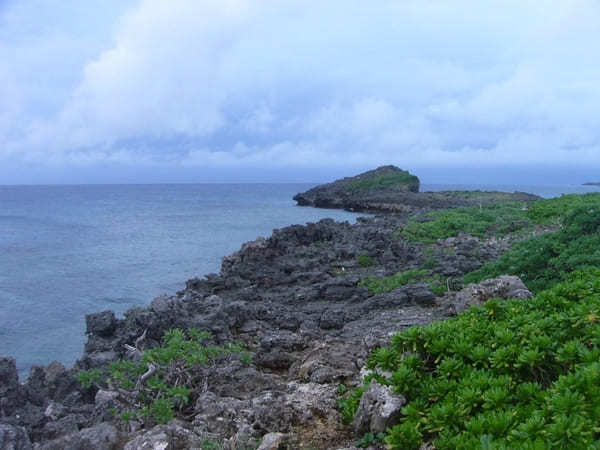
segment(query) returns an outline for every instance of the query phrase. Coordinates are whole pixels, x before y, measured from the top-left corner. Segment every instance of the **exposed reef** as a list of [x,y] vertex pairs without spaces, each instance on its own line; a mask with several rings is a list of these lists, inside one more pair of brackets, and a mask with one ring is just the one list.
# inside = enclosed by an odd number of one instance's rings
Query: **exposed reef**
[[[339,385],[357,386],[369,352],[387,342],[394,333],[408,327],[450,317],[468,307],[494,297],[531,296],[517,277],[505,277],[462,288],[460,277],[507,251],[513,238],[462,234],[427,244],[411,241],[396,233],[414,213],[434,209],[507,200],[530,201],[536,197],[528,194],[472,193],[418,193],[419,179],[390,166],[317,188],[295,197],[299,204],[395,213],[359,218],[355,224],[327,219],[307,225],[294,225],[273,231],[272,236],[245,243],[240,250],[224,258],[220,273],[188,281],[183,291],[154,299],[147,308],[132,308],[121,320],[108,310],[86,316],[87,340],[83,355],[72,370],[58,363],[33,368],[24,384],[18,381],[14,358],[0,358],[0,448],[29,449],[176,449],[199,448],[254,449],[298,448],[331,449],[351,448],[362,425],[353,428],[342,425],[337,401]],[[154,418],[136,415],[124,421],[122,413],[134,402],[124,389],[108,381],[108,365],[118,360],[140,362],[139,353],[157,346],[169,329],[210,331],[210,344],[217,346],[239,343],[252,355],[249,359],[236,354],[219,355],[193,373],[198,386],[167,424],[158,424]],[[383,277],[424,267],[444,285],[440,292],[424,281],[409,282],[388,292],[374,293],[363,281],[371,276]],[[406,184],[380,189],[370,182],[390,174],[406,178]],[[82,371],[96,369],[103,375],[85,387],[76,376]],[[387,419],[368,416],[360,421],[381,424]],[[372,396],[375,403],[386,393],[374,392]],[[349,188],[365,181],[366,190]]]

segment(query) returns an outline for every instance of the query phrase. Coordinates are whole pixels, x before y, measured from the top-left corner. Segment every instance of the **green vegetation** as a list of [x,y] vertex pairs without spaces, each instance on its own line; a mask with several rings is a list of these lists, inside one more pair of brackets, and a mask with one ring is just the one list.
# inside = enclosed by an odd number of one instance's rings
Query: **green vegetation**
[[405,227],[398,231],[397,235],[417,242],[432,243],[439,239],[457,236],[461,231],[482,238],[490,236],[502,236],[517,232],[522,233],[532,230],[535,225],[562,225],[564,219],[575,210],[580,209],[597,210],[600,206],[600,192],[582,195],[564,195],[557,198],[540,200],[530,204],[525,208],[522,203],[507,202],[479,207],[470,207],[430,212],[423,217],[410,219]]
[[84,388],[88,388],[97,383],[102,379],[103,373],[100,369],[92,369],[80,371],[77,375],[77,379]]
[[[465,282],[475,282],[505,273],[518,275],[537,295],[531,300],[490,301],[480,307],[471,308],[454,319],[405,330],[394,337],[391,345],[372,352],[368,365],[374,372],[366,382],[374,378],[408,398],[402,421],[387,431],[384,440],[390,449],[418,448],[425,442],[433,442],[437,449],[493,449],[600,448],[600,278],[600,194],[566,196],[536,202],[525,212],[512,206],[496,208],[466,209],[436,213],[428,217],[429,222],[411,222],[402,235],[424,242],[453,235],[459,229],[481,237],[504,232],[520,221],[528,230],[537,225],[558,227],[558,231],[537,236],[516,244],[507,254],[465,277]],[[345,393],[342,414],[346,421],[351,422],[367,384]],[[400,281],[426,275],[426,270],[404,275]],[[385,289],[395,284],[390,281],[378,285],[371,280],[374,289]],[[390,378],[382,376],[383,372],[392,373]]]
[[[367,366],[377,372],[392,372],[391,379],[376,374],[371,376],[408,399],[401,422],[387,431],[385,442],[393,449],[417,449],[424,441],[433,441],[436,449],[489,449],[600,448],[600,273],[600,269],[594,268],[572,273],[561,283],[529,300],[490,301],[483,306],[471,308],[456,318],[406,330],[393,338],[391,346],[378,349],[371,356]],[[343,416],[348,423],[357,409],[362,388],[346,393],[346,400],[341,403]]]
[[442,295],[446,289],[444,282],[440,275],[433,273],[429,270],[425,269],[413,269],[404,271],[388,277],[378,277],[374,276],[363,279],[359,285],[368,287],[369,291],[375,294],[385,293],[390,292],[400,287],[408,284],[423,283],[429,284],[431,290],[437,295]]
[[412,186],[419,186],[419,178],[406,171],[400,171],[393,173],[355,181],[350,184],[348,189],[351,191],[362,190],[368,190],[375,189],[380,190],[392,188],[396,186],[401,186],[405,188],[409,188]]
[[437,266],[438,262],[439,262],[437,258],[433,257],[428,257],[423,264],[423,267],[426,269],[432,270],[433,269]]
[[527,212],[527,216],[535,222],[539,224],[544,223],[560,223],[563,218],[575,209],[584,208],[598,208],[600,205],[600,193],[589,193],[591,194],[580,195],[574,194],[561,196],[561,197],[537,201],[531,205]]
[[[209,345],[205,342],[213,336],[208,332],[191,329],[186,333],[179,329],[171,329],[164,334],[162,345],[145,351],[138,362],[122,360],[111,363],[108,367],[108,377],[105,382],[129,393],[130,408],[117,412],[125,424],[135,418],[150,418],[159,423],[167,423],[186,407],[199,392],[203,382],[202,368],[216,359],[235,354],[243,361],[249,361],[249,356],[242,346],[237,344],[230,344],[223,346]],[[92,383],[99,383],[103,375],[99,370],[79,372],[78,378],[82,385],[89,387]]]
[[532,229],[532,223],[521,203],[500,203],[482,207],[471,207],[431,212],[420,219],[411,219],[404,228],[398,231],[398,236],[404,237],[410,240],[427,243],[432,243],[439,239],[457,236],[461,231],[482,238],[490,235],[501,236],[516,232],[523,232]]
[[341,395],[338,399],[338,406],[342,413],[342,420],[344,424],[350,424],[353,420],[359,405],[361,397],[365,390],[365,387],[359,387],[349,391],[344,385],[340,385],[337,392]]
[[222,444],[217,441],[207,439],[203,439],[201,443],[201,449],[204,450],[222,450],[223,448]]
[[364,435],[359,441],[355,442],[355,446],[359,448],[367,448],[377,444],[381,443],[385,436],[385,433],[375,433],[369,432]]
[[369,267],[373,265],[373,261],[372,257],[366,254],[360,254],[357,259],[360,266],[365,267]]
[[[480,269],[465,276],[464,283],[470,283],[504,274],[518,275],[532,291],[537,292],[550,287],[565,279],[571,271],[587,267],[600,267],[600,196],[594,195],[595,203],[579,206],[582,202],[579,198],[572,198],[575,208],[569,208],[564,196],[554,202],[546,201],[539,207],[531,210],[532,216],[539,220],[550,220],[563,222],[559,231],[538,236],[518,243],[507,253],[497,260],[486,264]],[[586,203],[592,198],[584,195]],[[561,209],[556,209],[555,205],[560,205]]]

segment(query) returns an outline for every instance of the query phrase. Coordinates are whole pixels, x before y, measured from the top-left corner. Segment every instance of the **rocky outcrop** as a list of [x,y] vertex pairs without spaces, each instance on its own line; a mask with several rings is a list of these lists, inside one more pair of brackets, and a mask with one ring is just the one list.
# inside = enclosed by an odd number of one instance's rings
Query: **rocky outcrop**
[[453,306],[455,313],[459,313],[472,306],[476,306],[481,305],[487,301],[494,298],[503,299],[528,299],[533,297],[533,295],[519,278],[515,276],[504,276],[486,280],[478,284],[470,284],[465,288],[456,293],[452,293],[447,300],[449,304]]
[[351,209],[351,205],[358,205],[367,200],[374,202],[384,202],[400,193],[413,192],[418,192],[420,184],[418,177],[394,166],[388,165],[352,177],[348,177],[315,187],[303,193],[297,194],[293,199],[301,206],[311,206],[325,208],[340,208]]
[[22,427],[13,426],[5,423],[0,423],[0,449],[5,450],[32,450],[32,445],[26,430]]
[[510,193],[490,191],[459,191],[419,192],[420,182],[417,177],[394,166],[383,166],[353,177],[348,177],[315,187],[303,193],[298,194],[293,198],[299,206],[310,206],[324,208],[345,209],[351,211],[397,213],[412,214],[420,211],[492,204],[501,201],[528,202],[541,198],[531,194],[520,192]]
[[389,427],[397,423],[402,414],[401,410],[406,403],[406,399],[401,396],[393,394],[391,387],[381,385],[373,380],[361,399],[356,415],[352,425],[358,435],[362,435],[370,431],[376,433],[383,432]]

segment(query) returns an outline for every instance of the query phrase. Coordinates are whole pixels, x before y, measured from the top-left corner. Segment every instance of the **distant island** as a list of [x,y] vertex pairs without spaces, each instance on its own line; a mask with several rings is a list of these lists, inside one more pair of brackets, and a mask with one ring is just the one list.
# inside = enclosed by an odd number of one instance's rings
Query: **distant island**
[[587,182],[582,184],[585,186],[600,186],[600,182]]

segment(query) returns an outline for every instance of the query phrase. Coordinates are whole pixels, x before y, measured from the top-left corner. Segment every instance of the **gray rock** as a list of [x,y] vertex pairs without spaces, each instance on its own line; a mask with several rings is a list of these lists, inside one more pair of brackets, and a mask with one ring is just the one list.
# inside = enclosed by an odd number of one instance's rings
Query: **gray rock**
[[352,426],[359,436],[370,431],[375,433],[379,432],[383,432],[389,427],[395,424],[401,416],[401,410],[406,402],[405,398],[401,396],[393,394],[391,388],[379,384],[373,380],[370,386],[365,392],[362,397],[354,420]]
[[21,388],[19,384],[18,375],[15,359],[10,357],[2,357],[0,360],[0,416],[5,415],[10,415],[16,408],[24,404],[21,394]]
[[107,351],[103,351],[90,353],[86,354],[84,359],[87,366],[91,369],[96,368],[100,368],[104,367],[108,364],[118,359],[118,354],[114,351],[111,350]]
[[110,311],[105,311],[97,313],[85,315],[86,325],[86,333],[106,337],[111,336],[116,328],[117,322],[114,312]]
[[288,448],[284,445],[287,438],[287,434],[275,432],[273,433],[269,433],[263,436],[262,441],[260,445],[257,450],[276,450]]
[[246,422],[247,418],[244,411],[249,411],[250,405],[249,401],[244,401],[230,397],[217,396],[214,392],[205,392],[200,395],[195,405],[195,410],[198,414],[195,417],[193,421],[194,430],[200,434],[205,435],[209,435],[215,439],[222,440],[232,435]]
[[119,442],[119,433],[115,427],[106,423],[102,423],[93,427],[83,429],[79,431],[60,438],[35,445],[35,450],[88,450],[92,449],[97,450],[112,450],[116,449]]
[[74,415],[68,415],[57,420],[46,423],[43,428],[43,437],[48,440],[57,438],[64,435],[69,434],[73,434],[79,430],[78,423],[78,418]]
[[345,321],[345,314],[343,310],[327,310],[323,312],[320,318],[319,323],[320,328],[327,330],[339,329],[343,328]]
[[181,450],[195,448],[202,448],[202,439],[197,435],[187,428],[186,424],[177,420],[172,420],[169,424],[156,426],[150,430],[130,441],[124,446],[124,450]]
[[57,420],[65,414],[65,409],[63,405],[59,403],[51,401],[44,411],[44,415],[53,421]]
[[169,311],[172,307],[172,303],[171,299],[168,295],[164,294],[159,296],[152,300],[150,308],[155,312],[160,314]]
[[119,397],[119,393],[115,391],[109,391],[101,389],[99,389],[95,396],[95,404],[97,405],[101,405],[107,403],[111,403]]
[[31,450],[32,448],[31,442],[25,429],[21,427],[18,427],[7,424],[0,423],[0,450]]
[[436,297],[431,290],[428,284],[424,283],[418,283],[414,284],[407,285],[402,288],[408,299],[408,302],[414,304],[424,306],[433,306],[435,303],[435,299]]
[[456,313],[459,313],[472,306],[481,305],[491,299],[497,298],[500,299],[508,299],[512,298],[521,299],[530,299],[533,295],[519,278],[520,277],[504,275],[496,278],[485,280],[478,284],[471,284],[454,295],[450,302],[454,307]]

